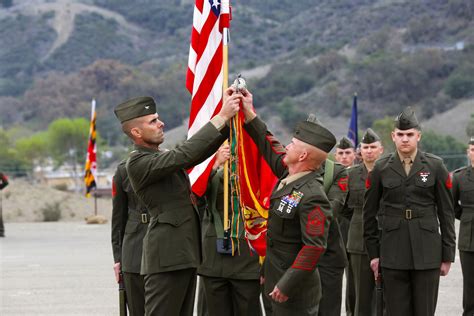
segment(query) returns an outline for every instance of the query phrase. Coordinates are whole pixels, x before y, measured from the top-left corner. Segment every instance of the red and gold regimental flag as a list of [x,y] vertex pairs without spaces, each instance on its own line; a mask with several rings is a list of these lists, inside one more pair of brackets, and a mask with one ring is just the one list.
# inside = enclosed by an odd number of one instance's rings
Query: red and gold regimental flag
[[97,154],[96,145],[96,113],[95,108],[96,104],[95,100],[92,100],[91,111],[91,116],[89,136],[87,152],[87,156],[85,166],[85,172],[84,179],[86,187],[86,196],[90,197],[92,189],[97,187],[96,183],[97,167],[96,152]]

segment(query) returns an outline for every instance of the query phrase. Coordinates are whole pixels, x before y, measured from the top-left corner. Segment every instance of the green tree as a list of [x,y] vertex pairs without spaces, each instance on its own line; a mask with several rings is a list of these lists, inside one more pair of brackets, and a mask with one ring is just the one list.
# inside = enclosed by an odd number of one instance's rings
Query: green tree
[[81,163],[85,161],[89,131],[89,122],[83,118],[70,119],[62,118],[54,121],[49,125],[48,129],[50,152],[57,165],[61,165],[65,162],[69,162],[73,167],[75,169],[78,163]]
[[12,143],[7,134],[1,127],[0,129],[0,170],[10,175],[21,176],[26,175],[27,167],[26,169],[25,160],[21,159],[14,147],[13,148]]
[[381,139],[382,144],[384,147],[386,153],[389,152],[393,151],[395,148],[391,136],[391,132],[393,131],[394,127],[394,122],[393,118],[389,117],[385,117],[385,118],[374,121],[372,128],[379,136]]
[[39,132],[29,137],[22,138],[17,141],[15,146],[19,155],[28,161],[32,165],[42,165],[49,156],[49,136],[47,132],[43,131],[44,132]]
[[448,170],[453,170],[460,167],[464,165],[466,160],[465,153],[466,145],[460,142],[451,136],[440,135],[435,132],[431,130],[427,130],[422,132],[422,138],[420,144],[420,150],[427,152],[432,153],[443,158]]

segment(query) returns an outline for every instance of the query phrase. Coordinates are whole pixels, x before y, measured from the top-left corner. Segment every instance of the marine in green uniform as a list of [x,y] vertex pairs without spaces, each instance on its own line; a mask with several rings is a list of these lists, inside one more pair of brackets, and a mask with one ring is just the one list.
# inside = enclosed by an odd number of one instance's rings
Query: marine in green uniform
[[272,299],[273,316],[288,315],[317,315],[321,291],[320,279],[317,267],[320,257],[326,248],[329,225],[332,218],[331,206],[323,188],[319,169],[327,157],[327,153],[334,147],[336,140],[333,134],[312,117],[297,125],[292,141],[285,149],[267,129],[266,125],[258,118],[253,110],[252,95],[246,90],[242,90],[243,109],[246,120],[245,129],[252,138],[273,171],[280,179],[275,187],[270,200],[267,237],[267,251],[264,265],[265,287],[265,295]]
[[[351,167],[354,164],[356,157],[355,145],[353,143],[347,136],[343,136],[336,145],[335,160],[347,168]],[[350,264],[350,258],[347,254],[347,258],[349,262],[345,269],[346,275],[346,285],[345,302],[346,316],[352,316],[355,304],[355,290],[353,280],[352,270],[349,268]],[[339,217],[338,220],[341,234],[343,241],[344,247],[347,243],[349,226],[349,221],[344,217]]]
[[201,162],[217,150],[226,137],[225,122],[238,112],[240,99],[235,96],[229,96],[227,90],[221,111],[214,118],[180,146],[170,150],[165,150],[159,147],[164,138],[163,128],[164,124],[159,118],[154,100],[149,97],[134,98],[115,107],[115,113],[122,125],[123,131],[131,138],[135,146],[126,163],[127,172],[132,188],[151,216],[147,232],[143,240],[143,250],[141,272],[145,277],[145,315],[192,315],[196,283],[196,270],[201,260],[200,223],[198,212],[191,191],[188,176],[185,170]]
[[5,237],[5,232],[3,220],[3,205],[2,200],[3,196],[1,194],[1,190],[2,190],[9,184],[7,176],[0,172],[0,237]]
[[346,167],[349,167],[353,165],[356,158],[356,154],[355,147],[352,141],[348,137],[344,136],[343,136],[336,145],[335,160]]
[[456,170],[453,174],[453,186],[452,190],[454,202],[455,217],[460,220],[458,245],[463,275],[463,316],[469,316],[474,315],[474,137],[472,137],[469,143],[467,154],[471,165]]
[[375,282],[373,273],[370,267],[370,262],[365,245],[363,223],[363,205],[364,201],[365,185],[368,173],[372,170],[376,161],[384,151],[379,137],[373,130],[368,128],[363,136],[360,147],[362,160],[362,163],[355,166],[349,169],[349,178],[347,202],[343,212],[343,216],[350,220],[350,224],[348,233],[347,248],[350,258],[355,294],[355,303],[353,311],[353,315],[358,316],[372,316],[375,312],[375,299],[374,294]]
[[230,150],[228,145],[224,145],[218,150],[206,196],[208,206],[203,215],[202,225],[203,247],[203,260],[198,270],[204,289],[208,315],[213,316],[257,316],[261,315],[260,304],[260,271],[259,256],[251,252],[245,237],[243,221],[240,216],[240,225],[239,238],[234,255],[218,253],[216,245],[217,239],[223,232],[224,199],[223,174],[222,164],[230,157]]
[[111,227],[112,236],[111,236],[114,261],[114,270],[117,282],[119,282],[119,272],[123,273],[128,308],[131,316],[143,316],[145,312],[144,278],[140,273],[142,253],[143,238],[147,230],[149,219],[149,215],[145,207],[136,196],[132,188],[126,172],[125,163],[124,159],[118,166],[113,179],[112,199],[113,203]]
[[339,224],[340,214],[345,203],[346,196],[348,191],[348,177],[347,170],[342,164],[326,161],[322,169],[321,175],[323,179],[325,191],[330,202],[333,213],[333,218],[330,224],[328,235],[327,247],[318,264],[318,268],[321,280],[322,292],[322,296],[319,305],[319,316],[324,316],[331,315],[338,316],[341,314],[342,288],[344,270],[348,263],[345,246],[341,234]]
[[451,191],[452,183],[448,172],[441,158],[418,150],[418,143],[421,138],[420,126],[412,108],[407,108],[397,117],[392,137],[396,147],[396,151],[378,160],[368,178],[364,209],[364,236],[372,270],[376,274],[381,264],[384,283],[384,297],[388,315],[419,316],[435,315],[440,275],[447,275],[455,256],[455,236],[453,203]]

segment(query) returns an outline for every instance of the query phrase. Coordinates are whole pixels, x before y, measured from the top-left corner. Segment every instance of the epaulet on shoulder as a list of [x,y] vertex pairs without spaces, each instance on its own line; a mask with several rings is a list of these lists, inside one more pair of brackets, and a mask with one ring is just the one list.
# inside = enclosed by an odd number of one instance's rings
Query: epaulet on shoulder
[[444,160],[440,157],[431,153],[424,153],[426,157],[431,158],[438,160],[442,160],[440,161]]
[[324,191],[323,184],[323,177],[319,175],[320,176],[315,177],[306,184],[308,184],[308,188],[314,193],[316,193],[320,191]]
[[128,158],[125,158],[127,159],[122,159],[124,160],[120,161],[119,166],[125,165]]
[[380,163],[380,162],[388,160],[392,158],[393,153],[386,153],[379,157],[376,161],[376,163]]
[[335,161],[334,160],[334,164],[335,170],[336,170],[346,169],[344,168],[348,169],[346,167],[340,163]]
[[468,167],[466,166],[462,167],[461,167],[457,169],[456,169],[451,173],[455,174],[458,173],[466,169]]

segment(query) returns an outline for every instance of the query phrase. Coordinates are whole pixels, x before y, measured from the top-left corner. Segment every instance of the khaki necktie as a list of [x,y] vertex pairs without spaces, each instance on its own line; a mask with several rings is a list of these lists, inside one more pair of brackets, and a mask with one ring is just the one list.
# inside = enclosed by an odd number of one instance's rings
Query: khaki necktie
[[411,158],[404,158],[403,161],[403,165],[407,176],[408,175],[409,175],[411,167],[412,162]]

